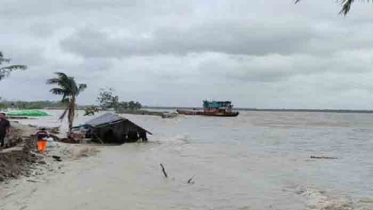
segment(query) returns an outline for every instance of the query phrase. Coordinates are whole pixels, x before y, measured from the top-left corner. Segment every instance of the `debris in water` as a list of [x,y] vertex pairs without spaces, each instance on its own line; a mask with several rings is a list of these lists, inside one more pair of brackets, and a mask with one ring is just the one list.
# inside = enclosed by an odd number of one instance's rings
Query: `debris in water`
[[161,163],[160,165],[162,169],[163,175],[164,173],[165,178],[168,178],[168,176],[163,165]]
[[337,159],[339,158],[333,157],[319,156],[310,156],[310,158],[315,159]]
[[190,184],[194,184],[194,181],[192,181],[194,177],[193,175],[188,181],[187,183]]

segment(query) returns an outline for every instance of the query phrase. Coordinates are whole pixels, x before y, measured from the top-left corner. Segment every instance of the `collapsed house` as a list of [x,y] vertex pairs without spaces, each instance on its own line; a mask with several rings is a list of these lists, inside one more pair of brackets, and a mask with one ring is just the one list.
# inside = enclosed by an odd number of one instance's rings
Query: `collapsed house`
[[146,135],[148,134],[152,135],[152,133],[139,126],[127,119],[111,113],[107,113],[85,123],[84,127],[89,130],[88,131],[85,136],[93,139],[91,140],[103,143],[114,143],[119,144],[127,142],[135,142],[139,140],[147,141]]

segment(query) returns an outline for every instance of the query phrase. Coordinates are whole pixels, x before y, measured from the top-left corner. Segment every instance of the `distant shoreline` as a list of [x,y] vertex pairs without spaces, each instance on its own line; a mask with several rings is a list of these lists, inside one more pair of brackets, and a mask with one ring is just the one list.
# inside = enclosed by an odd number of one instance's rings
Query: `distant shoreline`
[[[251,111],[270,112],[314,112],[333,113],[360,113],[373,114],[373,110],[347,110],[327,109],[267,109],[247,108],[234,108],[234,110],[239,111]],[[167,110],[186,109],[188,110],[193,109],[202,109],[199,107],[159,107],[147,106],[142,108],[147,109],[162,109]]]
[[[268,109],[248,108],[234,108],[235,111],[248,111],[269,112],[311,112],[332,113],[356,113],[373,114],[373,110],[363,110],[333,109]],[[145,109],[166,110],[171,110],[184,109],[188,110],[197,109],[203,109],[200,107],[165,107],[149,106],[145,106],[141,109],[147,110]],[[48,110],[63,110],[66,108],[60,107],[46,107],[43,109]],[[78,110],[85,110],[83,109],[87,106],[80,106],[79,105]]]

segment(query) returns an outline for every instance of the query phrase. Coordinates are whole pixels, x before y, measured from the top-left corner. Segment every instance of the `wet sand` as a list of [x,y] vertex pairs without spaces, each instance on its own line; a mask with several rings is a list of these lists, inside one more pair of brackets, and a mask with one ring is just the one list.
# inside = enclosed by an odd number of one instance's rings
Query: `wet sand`
[[[74,171],[79,172],[81,168],[76,166],[85,161],[90,162],[82,159],[92,156],[96,156],[99,150],[96,146],[78,145],[72,145],[61,143],[55,143],[54,148],[49,148],[47,154],[36,154],[38,157],[37,162],[31,165],[31,173],[26,176],[23,176],[18,179],[7,180],[4,182],[0,183],[0,209],[31,209],[27,206],[32,206],[34,201],[39,200],[34,193],[48,193],[45,191],[38,191],[51,183],[68,178],[68,177],[63,176]],[[52,157],[57,156],[61,158],[61,161],[58,161]],[[43,195],[45,198],[53,195],[53,193]],[[40,209],[38,208],[30,208],[33,209]]]

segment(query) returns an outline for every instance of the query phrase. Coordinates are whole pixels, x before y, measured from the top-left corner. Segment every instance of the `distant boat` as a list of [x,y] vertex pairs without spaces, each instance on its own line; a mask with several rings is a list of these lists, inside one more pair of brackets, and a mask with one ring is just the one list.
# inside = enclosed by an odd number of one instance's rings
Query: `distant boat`
[[187,115],[200,115],[207,116],[226,117],[235,117],[239,115],[239,112],[236,112],[232,111],[233,106],[231,102],[232,101],[205,101],[207,100],[203,101],[203,110],[178,110],[176,111],[180,114]]

